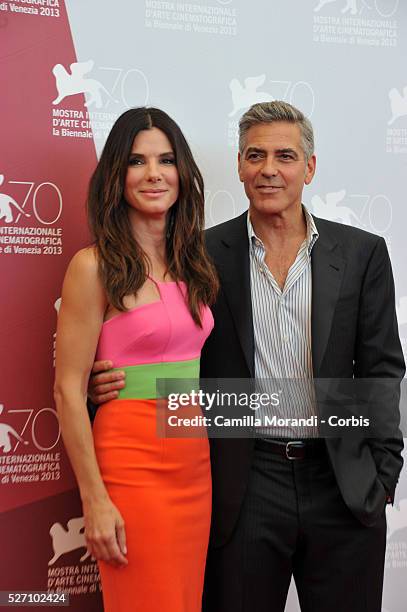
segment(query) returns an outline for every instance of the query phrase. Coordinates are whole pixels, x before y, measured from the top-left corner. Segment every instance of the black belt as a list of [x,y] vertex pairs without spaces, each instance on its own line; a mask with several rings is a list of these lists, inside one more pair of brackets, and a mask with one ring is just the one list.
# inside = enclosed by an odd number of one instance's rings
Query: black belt
[[324,455],[326,448],[325,443],[323,439],[291,440],[283,440],[269,439],[271,440],[256,439],[256,447],[262,450],[282,456],[289,460],[300,460],[312,457],[320,457]]

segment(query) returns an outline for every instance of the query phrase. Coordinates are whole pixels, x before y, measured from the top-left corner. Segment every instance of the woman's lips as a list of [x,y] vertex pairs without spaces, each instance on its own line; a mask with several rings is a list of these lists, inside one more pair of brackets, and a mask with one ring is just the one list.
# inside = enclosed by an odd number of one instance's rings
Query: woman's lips
[[149,197],[156,198],[162,196],[165,192],[166,194],[167,190],[141,190],[141,193],[146,196]]

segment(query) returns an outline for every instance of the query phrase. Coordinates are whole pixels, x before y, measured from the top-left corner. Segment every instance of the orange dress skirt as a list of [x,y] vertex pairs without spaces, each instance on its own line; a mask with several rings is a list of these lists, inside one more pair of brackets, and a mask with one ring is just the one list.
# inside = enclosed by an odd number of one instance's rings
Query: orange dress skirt
[[98,410],[94,425],[95,448],[102,476],[110,497],[119,510],[125,522],[128,566],[117,568],[99,561],[105,611],[130,612],[200,612],[202,589],[210,523],[211,501],[211,488],[208,440],[204,438],[156,438],[155,400],[120,400],[109,402]]

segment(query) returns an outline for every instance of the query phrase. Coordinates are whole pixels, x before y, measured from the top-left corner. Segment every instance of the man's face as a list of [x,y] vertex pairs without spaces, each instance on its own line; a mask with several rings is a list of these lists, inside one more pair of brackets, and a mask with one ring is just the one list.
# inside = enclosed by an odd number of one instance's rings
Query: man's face
[[250,201],[250,207],[260,213],[280,214],[294,209],[301,206],[302,192],[304,184],[309,184],[314,176],[316,160],[314,156],[306,163],[301,143],[301,134],[298,125],[282,121],[271,123],[261,123],[253,126],[246,132],[246,140],[243,152],[238,155],[238,170],[240,179],[244,184],[246,194]]

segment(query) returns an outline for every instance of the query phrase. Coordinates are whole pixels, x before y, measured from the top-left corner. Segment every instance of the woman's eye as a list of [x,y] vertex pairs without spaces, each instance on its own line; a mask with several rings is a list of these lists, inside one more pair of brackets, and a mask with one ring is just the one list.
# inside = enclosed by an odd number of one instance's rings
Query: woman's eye
[[130,158],[129,161],[129,165],[132,166],[141,165],[143,163],[141,159],[139,158]]
[[163,164],[169,165],[173,165],[177,162],[175,162],[175,158],[164,158],[161,160]]

